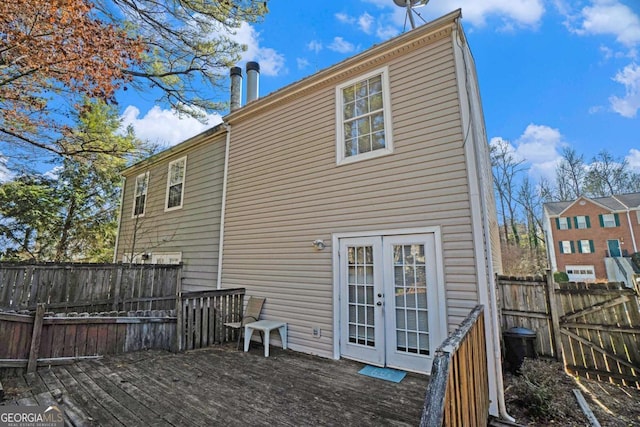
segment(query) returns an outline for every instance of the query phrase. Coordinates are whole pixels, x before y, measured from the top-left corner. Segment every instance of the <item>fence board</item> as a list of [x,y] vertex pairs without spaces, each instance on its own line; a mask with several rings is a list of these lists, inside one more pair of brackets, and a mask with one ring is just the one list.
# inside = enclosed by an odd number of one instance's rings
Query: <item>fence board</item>
[[[543,279],[539,281],[540,287],[530,278],[498,277],[501,300],[503,330],[516,326],[529,327],[537,332],[537,354],[556,357],[564,361],[568,370],[573,373],[604,381],[640,387],[640,305],[635,290],[624,287],[618,283],[575,283],[549,284],[545,290],[542,286]],[[540,299],[531,297],[530,289],[537,289],[548,297],[548,312],[544,312],[539,305]],[[552,321],[544,325],[544,318],[548,314]],[[521,291],[514,289],[515,286],[526,290]]]
[[234,338],[224,329],[222,317],[230,314],[239,319],[242,315],[243,307],[242,302],[246,291],[242,288],[237,289],[225,289],[210,291],[183,293],[181,297],[183,302],[180,320],[184,332],[182,342],[181,350],[187,350],[199,348],[216,343],[225,342]]
[[132,310],[175,309],[175,298],[181,265],[138,265],[116,264],[83,264],[73,263],[51,264],[0,263],[0,308],[18,310],[28,309],[33,311],[38,303],[46,303],[49,310],[68,311],[75,309],[92,312],[112,310]]

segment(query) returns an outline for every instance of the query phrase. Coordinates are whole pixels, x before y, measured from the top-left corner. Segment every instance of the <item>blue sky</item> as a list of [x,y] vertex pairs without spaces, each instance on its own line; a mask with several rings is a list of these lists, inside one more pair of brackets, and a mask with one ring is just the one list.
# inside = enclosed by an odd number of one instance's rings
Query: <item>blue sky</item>
[[[476,62],[488,136],[493,143],[504,142],[509,144],[517,158],[525,160],[532,178],[552,177],[563,146],[573,148],[588,161],[602,149],[627,160],[634,170],[640,171],[640,0],[594,0],[576,1],[554,0],[432,0],[425,6],[417,9],[416,24],[432,20],[458,8],[462,9],[463,25]],[[411,29],[403,11],[391,0],[314,1],[300,2],[269,0],[268,5],[270,12],[260,24],[242,26],[235,37],[249,46],[241,65],[250,59],[261,63],[260,97]],[[141,137],[169,145],[175,144],[208,128],[192,119],[180,118],[164,107],[135,97],[119,99],[125,123],[132,124]],[[209,125],[217,123],[220,117],[212,114]]]

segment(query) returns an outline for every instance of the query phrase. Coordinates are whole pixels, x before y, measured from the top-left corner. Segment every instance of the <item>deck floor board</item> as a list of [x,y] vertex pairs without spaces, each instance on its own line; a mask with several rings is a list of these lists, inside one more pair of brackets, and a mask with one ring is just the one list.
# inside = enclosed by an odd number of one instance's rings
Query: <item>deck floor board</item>
[[142,351],[80,362],[72,365],[39,369],[33,376],[2,378],[8,397],[1,405],[57,401],[62,408],[69,411],[68,424],[73,425],[100,426],[209,426],[213,425],[236,426],[418,426],[428,380],[428,376],[410,373],[398,384],[357,374],[364,364],[347,360],[332,360],[272,347],[270,358],[264,358],[261,345],[247,353],[236,350],[234,345],[219,345],[208,348],[175,354],[161,351]]

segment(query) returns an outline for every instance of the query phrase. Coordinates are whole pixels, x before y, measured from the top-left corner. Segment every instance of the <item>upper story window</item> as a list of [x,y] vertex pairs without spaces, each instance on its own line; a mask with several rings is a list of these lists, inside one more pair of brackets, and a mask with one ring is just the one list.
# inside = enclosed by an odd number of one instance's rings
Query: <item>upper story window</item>
[[145,212],[149,177],[149,173],[145,172],[137,176],[135,182],[133,211],[132,216],[133,217],[143,216]]
[[565,254],[575,253],[575,249],[574,242],[572,241],[559,241],[559,245],[560,253]]
[[169,163],[166,196],[165,212],[167,211],[181,208],[183,204],[184,190],[184,184],[186,168],[186,156]]
[[337,164],[357,161],[392,153],[391,120],[389,93],[388,71],[386,67],[346,83],[336,88]]
[[576,216],[575,218],[574,216],[575,227],[578,229],[586,229],[591,227],[590,223],[590,219],[589,216]]
[[620,226],[619,217],[617,213],[613,213],[615,214],[603,214],[599,215],[600,223],[601,227],[609,228],[610,227],[616,227]]
[[557,229],[560,230],[564,230],[571,229],[571,218],[567,217],[557,217],[556,220]]

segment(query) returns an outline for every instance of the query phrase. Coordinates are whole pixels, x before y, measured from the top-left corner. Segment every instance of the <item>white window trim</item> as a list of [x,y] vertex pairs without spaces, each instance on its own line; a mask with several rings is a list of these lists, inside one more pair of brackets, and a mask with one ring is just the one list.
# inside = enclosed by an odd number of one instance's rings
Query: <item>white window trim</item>
[[566,230],[570,229],[570,222],[571,218],[569,217],[559,217],[559,230]]
[[[393,152],[392,124],[391,115],[389,76],[388,65],[343,83],[336,87],[335,95],[336,115],[336,165],[347,164],[381,156],[392,154]],[[343,111],[342,89],[345,87],[361,81],[366,80],[377,75],[381,75],[382,83],[382,95],[385,135],[385,148],[376,150],[353,156],[345,157],[345,151]]]
[[[589,254],[593,253],[591,251],[590,240],[588,239],[582,239],[578,241],[579,246],[580,244],[579,252],[585,254]],[[586,242],[586,250],[585,252],[585,247],[584,242]]]
[[[182,209],[184,202],[184,194],[186,185],[187,161],[187,157],[185,156],[178,159],[171,161],[168,166],[167,173],[167,181],[165,198],[164,207],[164,211],[168,212],[180,209]],[[182,183],[180,203],[179,205],[168,208],[171,173],[171,169],[172,165],[184,161],[184,170]]]
[[[148,171],[141,174],[137,175],[134,181],[133,197],[132,210],[132,218],[140,217],[144,217],[146,212],[146,206],[148,198],[149,186],[149,171]],[[146,183],[145,194],[145,198],[143,206],[143,213],[136,215],[135,211],[136,205],[137,192],[138,182],[138,178],[145,176]]]
[[[585,215],[578,215],[580,216],[576,216],[576,229],[587,229],[587,216]],[[579,222],[581,217],[584,221],[583,223]]]
[[163,264],[180,264],[182,261],[182,252],[155,252],[151,254],[151,264],[158,264],[159,258],[164,258],[169,259],[169,261],[173,260],[177,260],[177,262],[169,262]]
[[[607,214],[602,214],[602,218],[603,228],[614,228],[616,227],[615,214],[611,213]],[[610,218],[612,222],[612,224],[611,225],[607,225],[607,219],[605,218]]]

